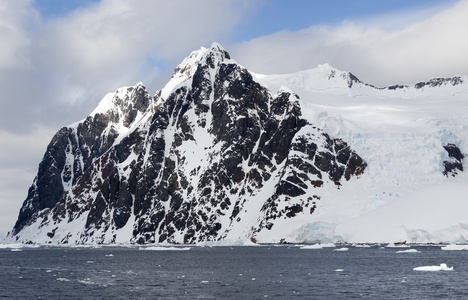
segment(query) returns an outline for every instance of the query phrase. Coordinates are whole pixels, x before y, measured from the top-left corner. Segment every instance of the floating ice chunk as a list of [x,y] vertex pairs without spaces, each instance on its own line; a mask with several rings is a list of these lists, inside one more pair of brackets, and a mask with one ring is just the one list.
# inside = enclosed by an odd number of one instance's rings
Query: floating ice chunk
[[468,250],[468,245],[460,245],[453,244],[449,245],[446,246],[442,247],[441,246],[441,250],[448,250],[453,251]]
[[300,249],[319,249],[335,247],[335,244],[331,243],[329,243],[319,244],[321,243],[317,244],[308,245],[300,247]]
[[332,251],[338,251],[342,252],[347,251],[350,249],[346,247],[342,247],[342,248],[335,249]]
[[314,244],[312,245],[308,245],[300,247],[300,249],[323,249],[323,246],[320,244]]
[[411,247],[405,244],[398,244],[390,243],[385,247],[390,248],[408,248]]
[[421,252],[415,249],[408,249],[406,250],[400,250],[395,253],[421,253]]
[[161,251],[186,251],[191,249],[191,247],[167,247],[155,246],[152,246],[148,247],[139,247],[139,250],[144,250]]
[[412,270],[419,271],[453,271],[453,267],[448,267],[447,264],[443,263],[441,263],[440,266],[427,266],[417,267]]

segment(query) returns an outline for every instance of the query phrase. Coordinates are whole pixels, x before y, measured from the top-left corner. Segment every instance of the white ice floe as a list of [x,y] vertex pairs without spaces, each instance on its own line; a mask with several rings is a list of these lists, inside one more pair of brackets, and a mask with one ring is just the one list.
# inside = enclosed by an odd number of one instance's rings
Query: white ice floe
[[300,249],[323,249],[323,246],[320,244],[314,244],[312,245],[308,245],[300,247]]
[[139,247],[139,250],[144,250],[161,251],[186,251],[191,249],[191,247],[167,247],[155,246],[152,246],[148,247]]
[[415,249],[408,249],[406,250],[400,250],[395,253],[420,253],[422,252]]
[[332,251],[338,251],[342,252],[347,251],[350,249],[346,247],[342,247],[342,248],[335,249]]
[[440,266],[424,266],[413,268],[414,271],[453,271],[453,267],[448,267],[447,264],[443,263],[441,263]]
[[300,249],[319,249],[335,247],[336,246],[332,243],[327,243],[321,244],[320,243],[316,244],[308,245],[300,247]]
[[440,250],[452,250],[450,251],[457,250],[468,250],[468,245],[462,245],[450,244],[452,245],[448,245],[440,248],[442,249]]

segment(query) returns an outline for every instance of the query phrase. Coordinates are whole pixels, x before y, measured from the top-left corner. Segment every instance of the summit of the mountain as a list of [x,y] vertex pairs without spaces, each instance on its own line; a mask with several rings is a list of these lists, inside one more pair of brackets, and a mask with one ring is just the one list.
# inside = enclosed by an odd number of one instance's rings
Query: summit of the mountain
[[157,93],[157,98],[165,99],[176,89],[184,85],[190,85],[193,78],[199,67],[206,66],[214,70],[224,63],[236,63],[231,58],[228,52],[218,43],[214,42],[210,48],[201,47],[199,50],[194,51],[179,64],[174,70],[170,80],[161,91]]

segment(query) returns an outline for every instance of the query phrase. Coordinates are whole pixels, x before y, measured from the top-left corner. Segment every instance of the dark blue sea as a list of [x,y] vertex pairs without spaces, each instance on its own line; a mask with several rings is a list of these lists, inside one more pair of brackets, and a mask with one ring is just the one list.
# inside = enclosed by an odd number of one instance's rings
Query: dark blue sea
[[[104,247],[100,248],[74,247],[47,247],[12,249],[0,249],[0,298],[17,299],[267,299],[468,299],[468,251],[442,251],[441,247],[433,246],[414,247],[419,253],[397,253],[410,248],[358,247],[347,246],[348,251],[335,251],[341,248],[302,249],[298,246],[275,246],[229,247],[192,247],[179,250],[170,249],[141,250],[137,247]],[[454,267],[452,271],[416,271],[412,268],[423,266],[439,266],[442,262]]]

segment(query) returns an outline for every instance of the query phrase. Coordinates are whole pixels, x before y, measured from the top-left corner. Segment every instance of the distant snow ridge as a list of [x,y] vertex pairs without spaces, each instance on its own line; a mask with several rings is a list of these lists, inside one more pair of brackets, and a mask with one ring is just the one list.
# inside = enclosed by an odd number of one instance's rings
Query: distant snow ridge
[[467,201],[463,198],[468,192],[468,175],[464,173],[468,144],[468,100],[467,77],[437,78],[421,83],[378,88],[363,82],[351,73],[338,70],[326,64],[313,69],[285,75],[262,75],[253,73],[236,63],[221,45],[213,43],[211,47],[194,51],[176,67],[170,81],[151,98],[142,83],[122,88],[105,96],[94,111],[85,119],[59,130],[50,143],[13,229],[5,239],[4,243],[57,243],[70,244],[131,243],[244,244],[259,243],[360,243],[437,242],[466,243],[468,239]]

